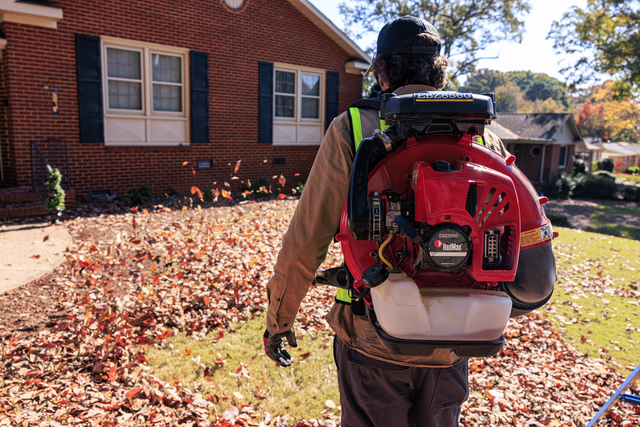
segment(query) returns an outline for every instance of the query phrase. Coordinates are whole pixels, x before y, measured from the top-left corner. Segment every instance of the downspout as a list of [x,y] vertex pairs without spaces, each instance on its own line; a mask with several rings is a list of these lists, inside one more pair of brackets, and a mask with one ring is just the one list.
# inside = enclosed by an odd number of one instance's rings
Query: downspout
[[539,178],[540,183],[543,183],[544,164],[545,161],[546,145],[543,145],[542,150],[541,161],[540,176],[540,180]]

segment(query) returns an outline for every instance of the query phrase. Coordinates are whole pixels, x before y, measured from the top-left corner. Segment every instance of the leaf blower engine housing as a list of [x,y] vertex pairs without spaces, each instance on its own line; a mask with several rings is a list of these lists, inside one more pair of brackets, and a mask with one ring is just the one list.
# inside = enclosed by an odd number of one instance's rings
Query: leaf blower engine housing
[[548,199],[539,197],[531,183],[515,165],[515,156],[506,158],[476,142],[496,114],[493,94],[480,95],[451,92],[425,92],[409,95],[384,94],[379,115],[389,128],[361,141],[354,162],[348,197],[343,212],[338,236],[350,275],[350,293],[353,310],[369,317],[383,344],[393,353],[409,355],[431,355],[436,348],[450,349],[461,357],[481,357],[497,353],[504,342],[502,334],[509,318],[527,313],[544,305],[551,296],[556,278],[552,241],[555,235],[542,207]]

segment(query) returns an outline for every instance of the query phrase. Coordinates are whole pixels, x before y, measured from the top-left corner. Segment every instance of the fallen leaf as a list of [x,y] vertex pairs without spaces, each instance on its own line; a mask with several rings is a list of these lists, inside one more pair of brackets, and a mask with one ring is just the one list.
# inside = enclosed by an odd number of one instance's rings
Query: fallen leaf
[[238,160],[236,163],[234,170],[234,174],[236,174],[237,173],[239,169],[241,164],[241,160]]
[[49,235],[47,235],[43,238],[43,242],[47,242],[45,241],[49,240]]
[[280,185],[284,186],[286,183],[286,181],[285,177],[281,174],[279,178],[279,181],[277,181],[281,184]]
[[126,398],[130,400],[131,400],[136,397],[136,396],[142,392],[142,388],[136,388],[129,390],[125,395]]
[[35,259],[39,259],[40,257],[40,255],[32,255],[31,258]]
[[200,199],[203,200],[203,196],[201,192],[196,186],[192,186],[191,189],[191,194],[197,194]]
[[184,161],[182,165],[184,166],[188,164],[189,162],[188,161]]

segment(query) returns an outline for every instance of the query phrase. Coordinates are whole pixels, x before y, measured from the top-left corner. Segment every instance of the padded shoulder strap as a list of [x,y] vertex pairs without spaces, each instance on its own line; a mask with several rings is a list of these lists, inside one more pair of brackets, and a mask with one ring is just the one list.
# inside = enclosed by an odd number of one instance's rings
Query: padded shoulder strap
[[360,99],[354,102],[351,106],[352,107],[369,109],[380,110],[381,103],[381,99],[377,98],[368,98],[364,99]]

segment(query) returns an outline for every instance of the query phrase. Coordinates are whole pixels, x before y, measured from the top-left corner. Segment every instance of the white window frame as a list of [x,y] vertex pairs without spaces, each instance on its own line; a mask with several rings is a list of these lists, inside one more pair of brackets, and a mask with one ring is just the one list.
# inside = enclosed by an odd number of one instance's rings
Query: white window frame
[[565,154],[563,160],[561,157],[562,162],[560,163],[559,161],[559,169],[561,169],[566,168],[567,164],[569,150],[569,146],[567,145],[563,145],[561,146],[560,147],[560,157],[562,154],[562,148],[565,148]]
[[[298,136],[294,142],[273,141],[273,146],[319,146],[324,135],[324,131],[326,96],[326,70],[281,63],[274,63],[273,82],[273,121],[274,127],[280,125],[296,125],[296,135],[302,126],[315,126],[319,128],[321,137],[319,142],[300,142]],[[280,117],[276,117],[276,71],[295,72],[294,118]],[[302,73],[318,75],[320,77],[319,98],[319,118],[302,118]],[[305,97],[312,98],[316,98],[313,96],[305,95]]]
[[[105,146],[172,146],[189,145],[190,141],[189,104],[189,80],[188,76],[189,64],[189,49],[160,45],[156,44],[116,38],[101,35],[101,44],[103,83],[103,99],[105,122],[105,136],[107,136],[106,126],[109,119],[145,119],[146,142],[136,141],[129,142],[123,141],[105,141]],[[142,110],[109,109],[108,96],[108,77],[107,48],[141,51],[142,97]],[[158,111],[153,111],[153,87],[151,58],[153,53],[170,56],[176,56],[181,58],[182,96],[182,112]],[[182,121],[186,130],[184,141],[150,141],[152,123]],[[165,84],[165,82],[155,82],[159,84]]]

